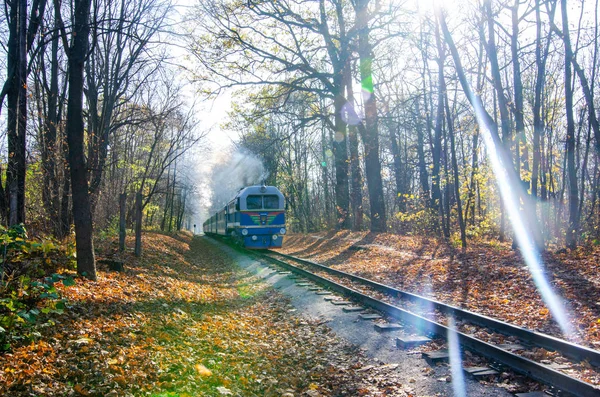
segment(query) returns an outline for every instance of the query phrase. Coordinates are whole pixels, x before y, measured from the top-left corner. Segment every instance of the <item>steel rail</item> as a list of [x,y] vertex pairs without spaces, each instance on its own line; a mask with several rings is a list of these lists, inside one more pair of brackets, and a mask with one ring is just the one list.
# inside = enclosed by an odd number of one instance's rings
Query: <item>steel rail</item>
[[433,321],[357,291],[293,265],[264,254],[253,252],[251,254],[273,262],[282,267],[325,286],[330,289],[348,296],[364,305],[385,313],[399,320],[413,325],[424,332],[446,338],[449,332],[455,332],[461,345],[487,358],[505,365],[519,373],[565,392],[584,397],[600,396],[600,388],[572,377],[546,366],[460,332]]
[[331,274],[348,278],[352,280],[369,286],[374,289],[387,294],[402,296],[416,303],[430,305],[441,312],[476,324],[506,335],[515,336],[525,343],[545,348],[552,351],[557,351],[575,360],[586,360],[595,367],[600,367],[600,351],[599,351],[525,328],[483,315],[479,314],[418,295],[404,291],[358,276],[338,270],[304,259],[276,252],[269,252],[290,260],[316,267]]

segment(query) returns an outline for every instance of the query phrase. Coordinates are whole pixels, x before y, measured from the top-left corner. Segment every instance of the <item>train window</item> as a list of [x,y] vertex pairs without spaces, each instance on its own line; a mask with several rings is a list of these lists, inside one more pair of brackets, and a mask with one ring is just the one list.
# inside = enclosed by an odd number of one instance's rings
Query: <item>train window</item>
[[262,196],[258,195],[249,195],[246,200],[247,200],[247,209],[249,210],[262,209]]
[[279,197],[275,195],[265,195],[264,198],[264,208],[267,209],[279,209]]

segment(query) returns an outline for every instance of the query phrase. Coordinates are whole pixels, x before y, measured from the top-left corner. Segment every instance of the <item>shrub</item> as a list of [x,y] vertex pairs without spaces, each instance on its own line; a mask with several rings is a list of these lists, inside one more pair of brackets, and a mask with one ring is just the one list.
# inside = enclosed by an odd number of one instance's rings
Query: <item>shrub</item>
[[23,225],[16,225],[8,229],[0,227],[1,270],[0,277],[0,350],[9,350],[13,342],[23,340],[27,341],[39,335],[35,328],[41,323],[52,324],[49,314],[61,314],[65,308],[65,304],[54,284],[61,282],[67,287],[75,283],[72,277],[54,273],[49,275],[58,265],[63,256],[55,243],[49,239],[39,242],[28,240],[27,232]]

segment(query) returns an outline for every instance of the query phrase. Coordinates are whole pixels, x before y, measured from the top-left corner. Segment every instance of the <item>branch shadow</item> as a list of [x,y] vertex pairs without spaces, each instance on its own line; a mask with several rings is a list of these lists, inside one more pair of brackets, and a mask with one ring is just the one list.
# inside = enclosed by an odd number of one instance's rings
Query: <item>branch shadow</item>
[[304,248],[290,252],[290,255],[293,255],[301,257],[310,258],[316,255],[314,251],[319,250],[327,251],[334,248],[340,244],[341,244],[341,240],[351,234],[351,231],[345,230],[343,231],[330,231],[324,236],[318,239],[313,243]]

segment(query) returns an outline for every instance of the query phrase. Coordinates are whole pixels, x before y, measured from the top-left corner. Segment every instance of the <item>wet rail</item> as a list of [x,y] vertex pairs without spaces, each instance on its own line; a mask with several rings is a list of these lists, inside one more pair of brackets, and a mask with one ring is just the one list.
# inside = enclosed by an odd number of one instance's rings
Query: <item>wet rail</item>
[[511,368],[516,372],[565,392],[578,396],[600,396],[600,388],[540,363],[488,342],[476,338],[471,335],[450,329],[445,325],[381,300],[310,271],[305,268],[293,265],[289,261],[313,268],[340,278],[344,278],[368,287],[390,296],[402,298],[420,304],[429,305],[439,312],[458,318],[505,335],[516,337],[525,344],[532,345],[559,352],[565,356],[578,361],[586,361],[595,366],[600,366],[600,352],[592,349],[508,323],[420,296],[358,276],[338,270],[304,259],[276,252],[261,253],[254,251],[253,254],[326,287],[331,290],[342,294],[363,305],[380,311],[392,317],[415,327],[424,333],[431,334],[444,338],[451,332],[455,332],[462,347]]

